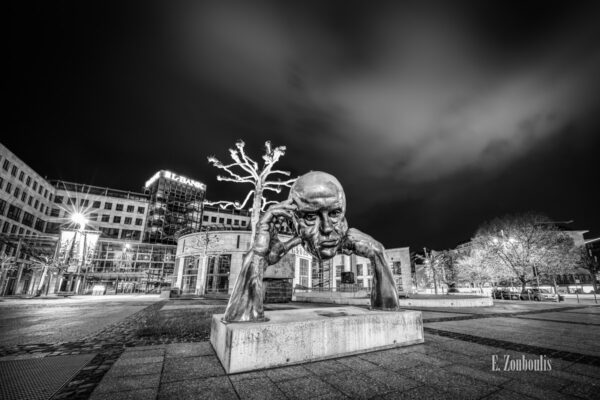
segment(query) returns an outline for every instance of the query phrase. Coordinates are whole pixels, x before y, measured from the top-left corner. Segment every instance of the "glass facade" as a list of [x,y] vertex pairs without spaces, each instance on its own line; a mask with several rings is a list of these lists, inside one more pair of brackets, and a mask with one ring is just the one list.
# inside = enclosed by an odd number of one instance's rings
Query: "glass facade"
[[150,202],[147,221],[144,234],[144,242],[152,243],[175,244],[179,235],[200,231],[202,221],[203,203],[205,196],[206,186],[200,183],[167,171],[160,171],[146,183],[146,192],[150,198]]

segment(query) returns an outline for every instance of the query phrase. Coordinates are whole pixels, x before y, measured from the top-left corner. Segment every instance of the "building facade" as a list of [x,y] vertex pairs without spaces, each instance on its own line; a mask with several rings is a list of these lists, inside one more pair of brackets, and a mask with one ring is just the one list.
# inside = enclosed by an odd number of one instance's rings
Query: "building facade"
[[45,233],[50,212],[49,205],[53,201],[54,191],[52,185],[32,169],[18,157],[0,143],[0,234],[11,235],[39,235]]
[[206,185],[202,183],[166,170],[160,170],[145,183],[145,191],[149,197],[150,204],[143,242],[175,245],[179,236],[188,233],[200,231],[202,222],[203,203],[205,199]]
[[[241,269],[243,257],[249,250],[251,234],[250,230],[209,230],[183,236],[179,239],[176,256],[175,287],[180,289],[182,293],[199,295],[214,294],[230,294]],[[311,256],[298,245],[278,263],[267,268],[264,273],[265,292],[272,288],[285,287],[286,292],[289,288],[289,295],[291,299],[291,288],[297,285],[311,285]],[[281,240],[285,241],[292,237],[280,234]]]
[[102,238],[119,239],[135,242],[141,242],[143,237],[143,231],[146,221],[149,204],[148,196],[142,193],[133,192],[62,181],[51,181],[55,189],[54,199],[51,205],[50,213],[52,228],[47,231],[51,233],[58,233],[62,225],[69,221],[71,215],[75,212],[80,212],[88,218],[89,227],[102,232]]

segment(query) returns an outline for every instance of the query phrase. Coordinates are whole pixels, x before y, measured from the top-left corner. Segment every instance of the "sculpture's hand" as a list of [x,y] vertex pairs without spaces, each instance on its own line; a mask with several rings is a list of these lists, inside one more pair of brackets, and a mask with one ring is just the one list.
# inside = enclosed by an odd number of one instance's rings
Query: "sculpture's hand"
[[384,254],[384,249],[383,245],[368,235],[354,228],[349,228],[342,244],[342,252],[345,254],[356,254],[356,255],[371,259]]
[[293,213],[297,208],[296,204],[292,204],[291,200],[287,200],[273,205],[264,213],[259,222],[254,244],[252,251],[256,254],[266,259],[268,264],[271,265],[277,262],[292,248],[301,243],[300,237],[296,236],[291,239],[287,242],[283,243],[279,240],[277,231],[276,224],[283,222],[285,219],[290,220],[293,218]]

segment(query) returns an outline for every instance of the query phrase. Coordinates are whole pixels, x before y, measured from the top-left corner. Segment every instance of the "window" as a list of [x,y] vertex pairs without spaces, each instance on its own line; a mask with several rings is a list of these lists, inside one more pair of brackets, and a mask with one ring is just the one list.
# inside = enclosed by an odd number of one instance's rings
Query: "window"
[[40,212],[44,213],[42,212],[44,212],[44,207],[45,209],[44,204],[41,204],[40,207]]
[[11,170],[11,174],[12,176],[16,176],[18,170],[17,166],[13,165],[12,169]]
[[364,283],[363,279],[357,279],[357,283],[359,287],[364,287]]
[[343,270],[343,265],[337,265],[335,268],[335,276],[337,277],[341,277],[341,273]]
[[235,226],[239,225],[239,220],[238,219],[234,219],[234,225],[237,225]]
[[18,197],[20,193],[20,189],[19,187],[15,187],[14,194],[13,192],[14,196],[14,197],[18,198]]
[[137,209],[139,214],[144,214],[145,210],[145,207],[138,207],[138,209]]
[[42,194],[43,188],[41,185],[38,187],[38,193],[41,194]]
[[219,223],[224,223],[224,218],[219,218]]
[[98,219],[98,215],[97,213],[93,213],[91,214],[90,215],[90,221],[97,221]]
[[0,189],[2,189],[4,184],[4,179],[0,177]]
[[12,205],[10,205],[8,210],[7,217],[16,221],[19,221],[20,216],[22,211],[22,209],[16,206]]
[[114,216],[113,219],[113,223],[120,223],[121,221],[121,217],[119,216]]
[[46,189],[44,189],[44,198],[47,198],[48,196],[48,190]]
[[23,213],[22,224],[32,228],[32,225],[33,227],[35,217],[31,214],[27,212],[25,212]]
[[211,218],[211,222],[214,223],[216,223],[217,220],[216,217],[212,216]]
[[32,188],[34,190],[36,190],[38,185],[37,181],[34,180]]
[[3,225],[2,231],[3,233],[7,233],[9,229],[10,225],[11,224],[7,221],[5,221]]
[[53,200],[53,196],[51,193],[49,196],[49,201],[52,201]]
[[104,222],[109,222],[110,218],[110,215],[107,215],[103,214],[101,218],[101,221]]
[[28,176],[26,180],[26,185],[29,186],[30,186],[31,182],[31,177]]
[[135,207],[132,205],[128,205],[126,211],[130,213],[134,212],[135,211]]
[[241,221],[241,225],[244,226],[246,226],[247,222],[248,221]]
[[33,197],[31,196],[29,196],[28,203],[29,206],[31,206],[33,201]]
[[24,173],[22,170],[19,175],[19,179],[18,177],[19,181],[21,181],[21,183],[24,179]]
[[35,223],[35,229],[41,232],[45,231],[44,230],[45,221],[39,218],[38,218],[36,222]]
[[125,217],[124,222],[124,224],[128,224],[128,225],[132,223],[132,218],[130,217]]
[[307,259],[300,259],[300,269],[299,273],[300,281],[300,285],[305,286],[303,287],[308,287],[308,275],[309,263]]
[[18,229],[17,225],[13,225],[11,228],[11,234],[15,234],[17,231],[17,227]]
[[54,201],[54,203],[58,204],[62,204],[63,202],[64,197],[62,196],[55,196]]
[[26,201],[27,197],[27,193],[25,192],[23,192],[21,196],[21,201],[24,202]]
[[108,202],[105,202],[104,209],[109,210],[113,209],[112,208],[112,203]]
[[3,164],[3,169],[7,171],[9,170],[10,162],[7,160],[5,160]]
[[7,204],[5,200],[0,199],[0,215],[4,215],[5,207],[6,209],[6,204]]
[[88,207],[89,205],[89,200],[87,199],[81,199],[80,202],[80,206],[84,207]]
[[24,233],[24,229],[25,228],[21,227],[19,229],[19,235],[22,235]]
[[96,208],[100,208],[101,206],[101,202],[99,201],[94,201],[92,207],[98,209]]
[[124,206],[122,205],[124,204],[121,204],[117,203],[116,206],[116,211],[123,211]]
[[363,266],[362,264],[358,264],[356,265],[357,269],[357,276],[363,276],[364,274]]
[[59,217],[60,215],[59,216],[60,210],[57,208],[52,208],[50,214],[51,217]]
[[68,200],[68,204],[71,205],[76,205],[76,198],[72,197],[71,196]]
[[139,225],[138,226],[142,225],[143,221],[141,218],[137,218],[135,222],[135,225]]
[[203,217],[203,221],[208,222],[209,218],[207,215],[204,215]]
[[226,221],[227,224],[230,225],[231,225],[232,221],[229,217]]
[[392,264],[392,269],[393,273],[397,275],[401,275],[402,274],[401,267],[401,262],[399,261],[394,261]]
[[39,200],[37,199],[36,199],[34,204],[34,208],[37,209],[39,204]]
[[10,193],[12,188],[12,184],[9,182],[7,182],[6,187],[6,189],[5,189],[7,193]]

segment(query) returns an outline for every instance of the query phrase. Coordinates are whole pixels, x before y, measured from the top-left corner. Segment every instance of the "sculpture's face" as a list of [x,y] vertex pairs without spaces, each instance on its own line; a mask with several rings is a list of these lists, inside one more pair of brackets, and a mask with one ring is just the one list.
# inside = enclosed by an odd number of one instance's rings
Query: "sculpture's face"
[[331,175],[321,172],[311,172],[300,177],[294,184],[290,191],[290,197],[298,208],[295,213],[294,224],[300,236],[307,251],[319,259],[324,260],[333,258],[341,249],[342,241],[348,229],[348,225],[345,216],[345,195],[341,186],[337,179]]

